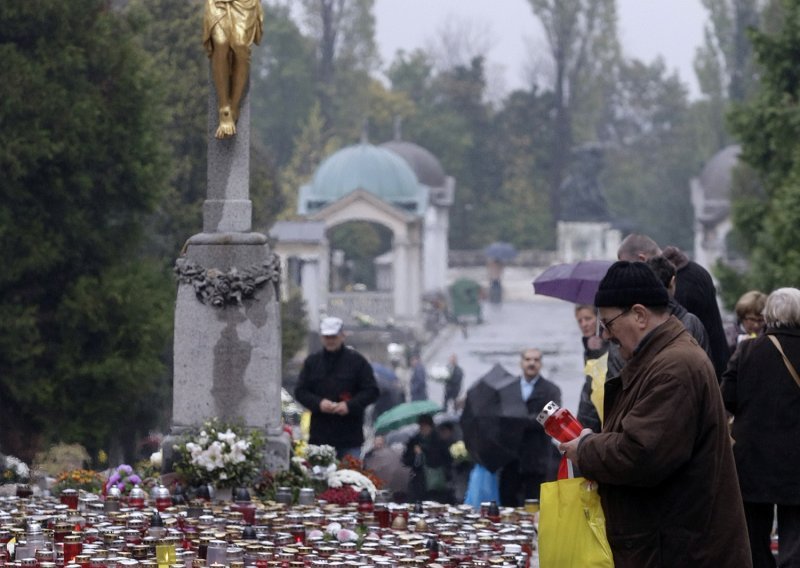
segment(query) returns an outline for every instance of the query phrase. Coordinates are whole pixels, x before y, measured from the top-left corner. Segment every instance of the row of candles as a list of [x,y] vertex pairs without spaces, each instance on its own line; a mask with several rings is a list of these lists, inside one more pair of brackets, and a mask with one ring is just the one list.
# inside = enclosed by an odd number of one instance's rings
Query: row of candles
[[[532,513],[516,509],[500,509],[492,503],[483,506],[480,515],[467,506],[450,506],[429,502],[412,505],[372,501],[368,492],[361,492],[358,503],[347,506],[328,505],[321,501],[294,506],[284,503],[253,504],[243,491],[237,491],[231,503],[196,501],[175,505],[164,487],[154,489],[149,498],[111,505],[94,495],[63,494],[58,502],[51,498],[0,499],[0,568],[187,568],[248,568],[316,568],[352,565],[373,565],[382,568],[408,568],[436,561],[444,567],[527,564],[535,547],[535,531]],[[360,533],[359,545],[351,539]]]

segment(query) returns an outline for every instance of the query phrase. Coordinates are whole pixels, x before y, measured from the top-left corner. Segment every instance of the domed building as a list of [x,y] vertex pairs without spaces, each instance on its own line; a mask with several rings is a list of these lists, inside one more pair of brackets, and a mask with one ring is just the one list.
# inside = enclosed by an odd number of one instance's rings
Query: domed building
[[[321,314],[335,315],[350,323],[363,318],[380,324],[389,321],[414,327],[421,322],[423,292],[445,290],[448,248],[449,209],[452,204],[455,184],[432,154],[420,146],[400,140],[378,146],[364,142],[338,150],[323,161],[310,182],[299,189],[297,212],[303,221],[277,223],[271,231],[276,250],[283,260],[289,284],[301,287],[309,309],[309,328],[315,330]],[[366,222],[379,226],[381,231],[390,235],[390,248],[373,259],[375,286],[349,282],[345,286],[339,276],[349,261],[330,241],[333,229],[350,222]]]
[[732,228],[731,209],[731,191],[733,172],[739,161],[740,145],[731,145],[721,150],[706,163],[698,177],[692,179],[690,183],[695,222],[694,255],[695,261],[710,270],[718,259],[727,259],[726,239]]
[[448,243],[449,221],[449,212],[454,202],[455,188],[455,179],[447,175],[439,160],[428,150],[416,144],[398,139],[382,144],[381,147],[389,150],[400,156],[413,170],[419,183],[429,189],[429,200],[425,215],[423,250],[423,288],[425,292],[436,292],[446,288],[449,250]]

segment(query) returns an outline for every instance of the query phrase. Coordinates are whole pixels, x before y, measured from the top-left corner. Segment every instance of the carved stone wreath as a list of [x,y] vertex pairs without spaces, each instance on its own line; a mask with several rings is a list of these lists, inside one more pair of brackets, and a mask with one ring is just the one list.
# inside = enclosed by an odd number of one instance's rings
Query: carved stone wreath
[[199,301],[214,307],[223,308],[228,305],[242,305],[244,300],[252,298],[257,290],[271,282],[275,287],[276,293],[280,280],[280,263],[278,255],[273,253],[261,263],[240,270],[235,267],[226,272],[213,268],[206,268],[185,258],[180,258],[176,261],[175,270],[178,281],[183,284],[191,284]]

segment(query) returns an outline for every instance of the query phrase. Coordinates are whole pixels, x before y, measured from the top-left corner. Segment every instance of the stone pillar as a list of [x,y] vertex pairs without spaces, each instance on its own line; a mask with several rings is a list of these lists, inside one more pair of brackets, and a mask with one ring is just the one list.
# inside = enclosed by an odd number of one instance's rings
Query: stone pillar
[[208,134],[208,179],[207,198],[203,207],[203,232],[189,238],[185,253],[177,262],[179,281],[175,316],[172,430],[164,444],[165,467],[169,467],[173,441],[187,431],[214,417],[261,431],[267,441],[263,462],[270,470],[287,469],[289,460],[289,438],[282,430],[281,403],[281,336],[279,294],[280,262],[269,247],[265,235],[251,231],[251,202],[249,198],[249,159],[250,109],[249,92],[242,100],[236,136],[220,140],[213,137],[217,124],[216,90],[210,86]]
[[394,257],[393,274],[394,284],[393,288],[394,310],[395,316],[404,320],[408,318],[410,314],[410,309],[408,297],[409,280],[410,276],[409,269],[409,257],[408,252],[409,244],[406,239],[395,236],[394,243]]
[[303,257],[301,272],[301,282],[302,294],[305,301],[308,314],[308,329],[314,331],[319,330],[320,319],[319,306],[321,305],[320,290],[320,283],[321,279],[320,272],[321,268],[319,258],[315,256]]

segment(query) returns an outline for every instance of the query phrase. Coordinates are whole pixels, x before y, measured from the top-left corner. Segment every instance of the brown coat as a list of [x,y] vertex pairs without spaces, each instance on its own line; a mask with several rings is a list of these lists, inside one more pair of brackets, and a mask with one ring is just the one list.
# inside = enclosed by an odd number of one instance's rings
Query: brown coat
[[598,481],[616,568],[686,567],[745,568],[752,567],[743,510],[721,397],[713,366],[706,355],[677,319],[671,317],[644,340],[619,377],[610,380],[605,387],[605,421],[602,433],[585,437],[578,448],[578,464],[585,477]]

